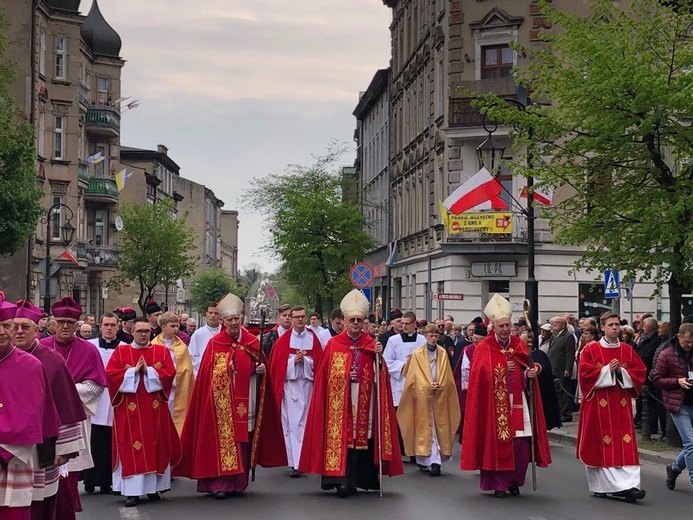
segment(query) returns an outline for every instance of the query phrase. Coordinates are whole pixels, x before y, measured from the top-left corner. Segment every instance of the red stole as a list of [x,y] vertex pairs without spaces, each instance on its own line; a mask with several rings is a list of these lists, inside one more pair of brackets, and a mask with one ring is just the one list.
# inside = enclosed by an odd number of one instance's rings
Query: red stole
[[[167,402],[176,373],[176,369],[168,349],[160,345],[151,345],[147,348],[137,349],[130,345],[122,344],[114,351],[107,365],[108,388],[114,410],[113,458],[112,463],[114,468],[120,460],[123,478],[139,474],[154,473],[163,474],[168,466],[176,463],[180,458],[180,443],[169,411]],[[122,393],[118,391],[123,382],[126,370],[136,366],[140,357],[144,357],[148,366],[155,369],[163,387],[161,391],[148,393],[144,386],[144,377],[141,373],[136,393]]]
[[[257,362],[265,362],[265,355],[261,352],[258,338],[242,328],[240,341],[234,340],[223,327],[220,332],[209,340],[203,356],[181,436],[183,455],[181,461],[173,470],[174,475],[198,479],[240,474],[245,473],[257,464],[267,467],[287,465],[283,437],[275,432],[281,432],[281,424],[268,375],[262,379],[257,396],[257,412],[252,440],[248,430],[250,382]],[[251,442],[251,467],[245,467],[241,453],[241,443]]]
[[[471,366],[462,439],[461,470],[514,470],[513,438],[515,431],[523,429],[522,412],[522,394],[524,390],[523,371],[532,366],[526,344],[516,337],[511,336],[508,348],[504,350],[496,340],[495,335],[491,335],[479,343],[474,350],[474,360]],[[534,384],[534,427],[532,439],[535,445],[535,451],[537,466],[546,467],[551,461],[542,403],[538,385]],[[515,369],[511,374],[507,369],[507,360],[515,361]],[[513,393],[513,402],[521,408],[511,408],[510,394]]]
[[[586,465],[592,467],[619,467],[629,465],[638,465],[639,461],[634,426],[631,400],[639,395],[646,376],[646,367],[638,355],[629,345],[622,343],[617,348],[605,348],[598,342],[592,342],[582,350],[579,361],[578,378],[583,397],[579,419],[577,445],[577,456]],[[621,366],[626,369],[634,384],[633,389],[623,389],[618,382],[612,387],[596,389],[595,385],[603,367],[608,365],[614,359],[618,359]]]
[[[347,449],[368,449],[368,427],[375,374],[374,359],[374,340],[365,332],[354,344],[345,331],[329,340],[315,375],[315,384],[309,410],[299,467],[299,471],[327,476],[343,476],[346,471]],[[374,462],[377,466],[379,432],[382,431],[383,474],[392,476],[402,474],[403,470],[396,428],[396,420],[387,368],[383,362],[378,376],[382,411],[381,420],[378,424],[376,412],[373,419]],[[357,352],[361,357],[356,375],[359,383],[359,393],[356,410],[356,434],[354,440],[354,412],[352,408],[351,385],[351,367]]]
[[[287,365],[290,354],[296,354],[300,351],[290,347],[292,329],[290,329],[277,339],[271,351],[268,365],[268,369],[273,386],[275,396],[277,403],[277,409],[281,409],[281,404],[284,392],[284,383],[286,376]],[[314,374],[316,372],[320,362],[322,354],[322,346],[316,334],[311,330],[306,328],[304,333],[312,335],[313,341],[313,345],[312,350],[305,351],[306,356],[312,357]]]

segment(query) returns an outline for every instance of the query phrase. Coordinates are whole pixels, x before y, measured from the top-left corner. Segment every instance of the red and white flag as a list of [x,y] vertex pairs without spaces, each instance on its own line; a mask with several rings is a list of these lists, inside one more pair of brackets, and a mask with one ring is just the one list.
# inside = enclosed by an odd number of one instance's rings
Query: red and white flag
[[[550,186],[535,186],[533,190],[533,200],[538,203],[548,206],[552,204],[553,190]],[[527,198],[527,188],[526,186],[522,188],[520,196],[522,198]]]
[[507,205],[501,200],[500,195],[503,189],[502,184],[483,166],[477,173],[461,185],[443,201],[443,205],[450,213],[457,214],[472,210],[476,211],[488,209],[499,210],[508,210]]

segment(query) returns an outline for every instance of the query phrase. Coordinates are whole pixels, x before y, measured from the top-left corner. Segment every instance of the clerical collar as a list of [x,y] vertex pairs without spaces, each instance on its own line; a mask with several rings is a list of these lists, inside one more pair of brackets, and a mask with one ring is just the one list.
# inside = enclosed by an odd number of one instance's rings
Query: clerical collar
[[403,331],[400,335],[404,343],[411,342],[415,342],[417,338],[417,334],[415,331],[414,333],[410,335],[404,332]]
[[438,345],[436,344],[432,345],[427,343],[426,345],[427,349],[429,352],[433,352],[437,350]]
[[117,337],[111,340],[107,340],[101,336],[99,338],[99,346],[100,348],[108,350],[109,349],[114,349],[118,347],[119,341]]
[[615,343],[610,342],[605,338],[607,337],[602,337],[599,341],[602,346],[606,348],[615,348],[620,346],[620,341],[617,339]]
[[239,329],[238,336],[236,337],[231,336],[232,340],[233,340],[236,342],[240,343],[242,335],[242,329]]
[[495,336],[496,341],[505,349],[506,348],[510,345],[510,338],[509,338],[505,341],[503,341],[499,338],[497,334],[494,334]]
[[304,337],[306,333],[306,329],[304,327],[303,331],[299,332],[295,329],[292,329],[292,334],[293,334],[298,337]]

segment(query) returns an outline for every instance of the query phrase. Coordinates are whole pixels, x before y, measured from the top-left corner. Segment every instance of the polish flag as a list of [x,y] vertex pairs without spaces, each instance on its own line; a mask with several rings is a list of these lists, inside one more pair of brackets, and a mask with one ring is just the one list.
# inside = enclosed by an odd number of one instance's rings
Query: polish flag
[[[550,186],[535,186],[533,193],[533,198],[535,202],[548,206],[552,204],[553,190]],[[527,188],[526,186],[522,188],[520,196],[522,198],[527,198]]]
[[501,200],[500,195],[503,189],[502,184],[483,166],[477,173],[461,185],[443,201],[443,205],[450,213],[457,214],[472,210],[474,211],[487,209],[500,210],[508,210],[507,205]]

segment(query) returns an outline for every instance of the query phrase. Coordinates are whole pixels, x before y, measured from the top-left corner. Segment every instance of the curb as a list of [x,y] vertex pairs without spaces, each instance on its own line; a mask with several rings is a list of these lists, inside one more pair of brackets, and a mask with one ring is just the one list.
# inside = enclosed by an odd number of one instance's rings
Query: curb
[[[656,452],[639,448],[638,450],[640,459],[649,463],[665,465],[671,463],[679,452]],[[576,436],[563,432],[558,432],[548,431],[548,437],[550,441],[563,446],[576,447]]]

